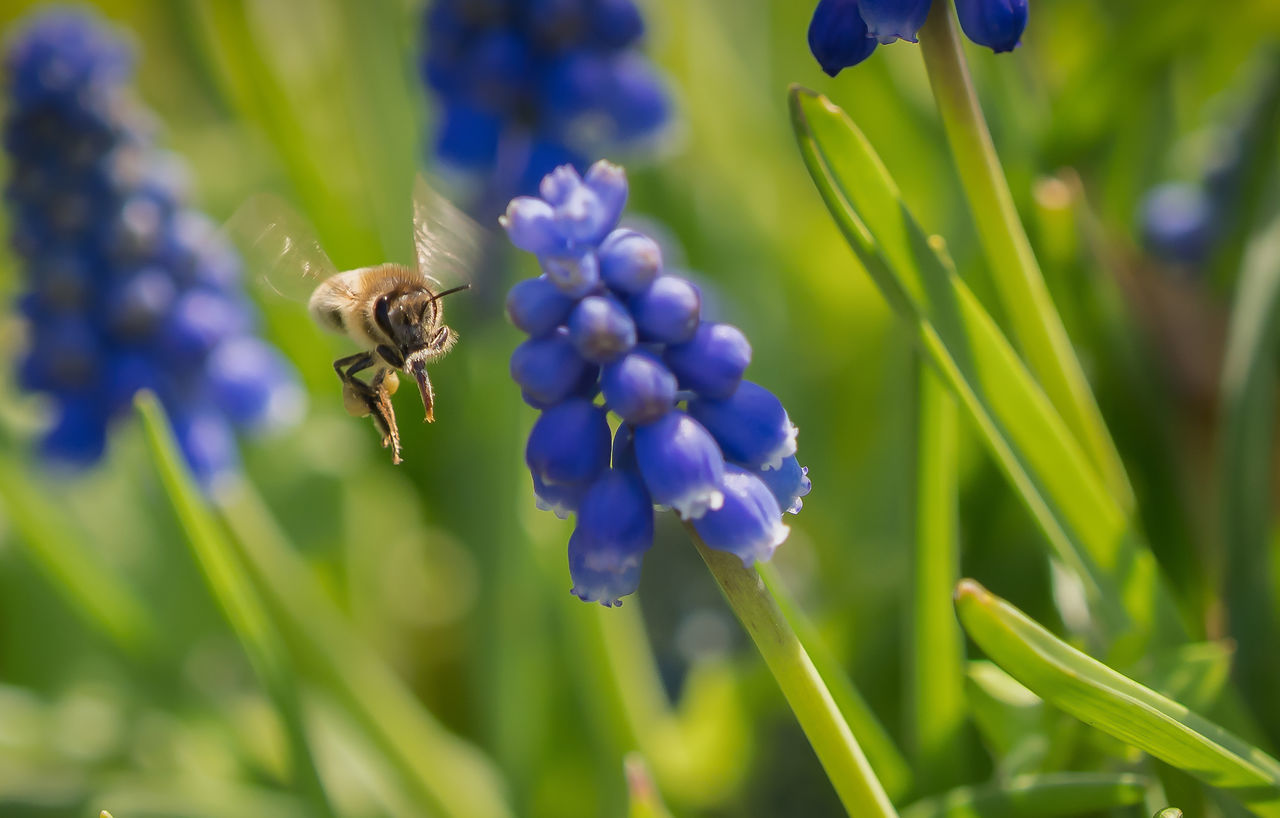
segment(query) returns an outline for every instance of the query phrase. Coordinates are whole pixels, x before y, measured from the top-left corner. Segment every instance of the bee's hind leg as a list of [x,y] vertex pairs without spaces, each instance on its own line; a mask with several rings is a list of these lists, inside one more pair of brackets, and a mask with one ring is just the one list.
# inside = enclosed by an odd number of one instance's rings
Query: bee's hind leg
[[400,442],[394,410],[390,401],[390,394],[395,388],[388,389],[386,380],[389,369],[380,369],[368,384],[354,375],[376,363],[373,353],[363,352],[334,361],[334,368],[343,384],[343,395],[344,405],[349,414],[359,417],[372,416],[385,448],[391,447],[395,464],[401,463]]

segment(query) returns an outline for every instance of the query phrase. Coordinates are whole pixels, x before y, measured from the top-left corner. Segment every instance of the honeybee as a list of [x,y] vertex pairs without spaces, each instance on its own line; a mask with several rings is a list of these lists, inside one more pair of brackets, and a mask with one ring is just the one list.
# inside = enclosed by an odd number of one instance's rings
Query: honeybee
[[[469,289],[469,282],[446,288],[437,275],[462,277],[470,270],[478,245],[478,227],[444,198],[433,192],[420,177],[414,188],[413,222],[416,263],[413,267],[391,262],[339,272],[309,231],[288,216],[288,208],[266,197],[257,197],[233,216],[233,230],[245,236],[254,256],[262,257],[262,280],[277,294],[301,281],[314,286],[307,301],[309,314],[323,329],[348,336],[361,350],[332,362],[341,384],[344,409],[355,417],[371,416],[386,448],[391,448],[393,463],[402,463],[398,428],[390,397],[399,387],[398,370],[410,376],[419,389],[426,423],[434,421],[434,392],[426,367],[446,354],[457,342],[457,334],[444,322],[442,298]],[[371,369],[367,380],[359,375]]]

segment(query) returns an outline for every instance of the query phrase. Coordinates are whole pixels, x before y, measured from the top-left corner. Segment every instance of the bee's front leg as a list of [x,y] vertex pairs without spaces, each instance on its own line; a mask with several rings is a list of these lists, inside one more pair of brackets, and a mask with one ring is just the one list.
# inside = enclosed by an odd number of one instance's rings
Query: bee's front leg
[[348,413],[357,417],[372,416],[376,427],[382,439],[382,446],[393,448],[393,464],[401,463],[400,443],[394,410],[390,401],[390,393],[395,391],[396,382],[387,383],[388,369],[380,369],[368,384],[354,374],[375,364],[375,357],[367,352],[345,357],[334,362],[334,368],[343,384],[343,402]]

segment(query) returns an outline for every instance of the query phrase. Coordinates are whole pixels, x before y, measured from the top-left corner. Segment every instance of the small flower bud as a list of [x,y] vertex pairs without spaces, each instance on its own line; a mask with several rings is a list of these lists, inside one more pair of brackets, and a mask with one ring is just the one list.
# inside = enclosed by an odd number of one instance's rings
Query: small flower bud
[[782,511],[797,515],[803,506],[802,498],[811,491],[811,482],[808,476],[808,468],[800,466],[795,456],[793,455],[784,459],[780,468],[754,471],[755,475],[761,479],[774,495]]
[[723,495],[720,488],[724,473],[724,458],[714,439],[700,424],[684,412],[670,411],[656,422],[635,429],[635,452],[640,471],[654,502],[670,507],[684,519],[695,519],[723,504]]
[[[588,170],[584,178],[585,186],[591,190],[597,198],[601,211],[602,222],[607,226],[605,233],[617,223],[622,213],[628,194],[628,184],[626,174],[622,167],[602,159],[594,163]],[[597,243],[605,237],[603,233],[594,238]]]
[[631,472],[607,470],[592,485],[580,502],[577,523],[569,541],[568,553],[573,594],[586,602],[598,602],[607,607],[620,604],[619,598],[635,591],[638,586],[643,555],[654,543],[654,512],[652,502],[639,476]]
[[868,36],[875,39],[881,44],[888,44],[900,39],[913,43],[917,42],[916,34],[923,25],[928,14],[932,0],[858,0],[859,11],[868,28]]
[[857,0],[820,0],[813,15],[808,32],[808,41],[810,49],[825,73],[835,78],[842,69],[858,64],[870,56],[877,46],[877,41],[869,35],[867,25],[860,13]]
[[514,245],[520,249],[541,256],[562,252],[565,247],[565,239],[560,231],[553,208],[545,201],[531,197],[517,197],[510,202],[505,214],[498,220]]
[[536,278],[523,280],[514,285],[509,292],[506,301],[506,313],[513,325],[534,337],[542,336],[550,333],[566,321],[575,302],[558,289],[552,281],[544,275]]
[[539,185],[539,195],[553,207],[561,206],[568,198],[570,194],[582,184],[582,179],[571,163],[557,167],[543,178]]
[[752,351],[749,343],[741,331],[730,325],[703,321],[699,326],[692,339],[684,343],[668,347],[663,358],[676,376],[682,389],[692,390],[702,397],[712,399],[726,399],[736,390],[751,359]]
[[673,408],[676,394],[676,378],[664,364],[650,352],[638,350],[627,354],[618,360],[604,366],[601,379],[601,386],[607,405],[625,421],[631,424],[640,425],[653,422]]
[[548,336],[526,340],[515,349],[510,359],[510,375],[521,388],[527,400],[535,406],[545,408],[560,402],[577,392],[584,379],[595,376],[598,370],[581,357],[570,340],[567,330],[560,329]]
[[689,414],[705,427],[716,439],[728,460],[750,468],[776,469],[781,467],[783,460],[796,452],[797,429],[790,421],[780,401],[768,390],[754,383],[744,380],[730,398],[722,400],[697,399],[689,402]]
[[635,231],[627,229],[618,229],[609,234],[602,242],[598,253],[601,277],[605,284],[619,293],[638,294],[646,290],[662,271],[662,259],[660,247],[654,240]]
[[786,540],[790,530],[782,521],[778,503],[771,491],[757,476],[734,465],[726,465],[723,483],[724,500],[721,507],[709,511],[700,519],[694,521],[693,526],[708,547],[736,554],[748,568],[758,561],[768,561],[777,547]]
[[976,44],[991,48],[995,53],[1008,52],[1017,47],[1028,20],[1028,0],[956,0],[956,9],[961,27],[967,37]]
[[581,300],[570,315],[568,326],[569,336],[581,355],[589,361],[604,363],[615,360],[634,346],[636,342],[636,325],[624,305],[611,296],[589,296]]
[[546,483],[536,474],[531,474],[535,495],[535,505],[539,510],[552,512],[560,519],[568,519],[571,514],[575,513],[591,484],[586,482],[576,483]]
[[700,318],[701,299],[697,289],[685,279],[670,274],[657,277],[647,289],[632,298],[630,305],[642,341],[676,344],[688,341],[695,334]]
[[584,250],[575,254],[540,257],[541,266],[549,280],[564,294],[572,299],[580,298],[596,289],[599,282],[599,269],[596,254],[590,250]]
[[526,449],[526,463],[533,474],[545,484],[588,484],[608,466],[611,446],[611,436],[604,409],[593,405],[588,400],[575,398],[545,410],[532,427]]

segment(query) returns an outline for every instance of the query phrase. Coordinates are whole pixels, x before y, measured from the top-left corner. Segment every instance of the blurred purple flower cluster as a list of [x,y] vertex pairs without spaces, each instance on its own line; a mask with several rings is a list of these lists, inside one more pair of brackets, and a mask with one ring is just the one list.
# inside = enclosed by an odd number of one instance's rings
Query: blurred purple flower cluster
[[[501,221],[514,245],[537,256],[544,274],[515,284],[506,300],[509,319],[530,337],[511,356],[511,373],[527,402],[542,412],[531,432],[525,454],[540,508],[578,517],[568,548],[574,595],[609,606],[637,588],[642,558],[654,538],[654,505],[670,508],[692,524],[707,546],[736,554],[747,564],[768,559],[789,532],[781,513],[799,511],[811,484],[795,458],[797,431],[778,399],[766,389],[742,378],[752,356],[746,337],[736,327],[701,320],[701,294],[688,280],[664,272],[659,246],[647,235],[617,226],[627,195],[627,180],[621,168],[601,160],[582,175],[564,165],[542,179],[539,197],[514,198]],[[618,418],[616,432],[610,430],[610,412]]]
[[534,193],[541,177],[563,163],[583,169],[589,161],[617,148],[652,136],[667,121],[669,98],[651,63],[635,48],[644,33],[644,22],[633,0],[433,0],[424,18],[427,47],[421,68],[424,81],[439,99],[439,116],[433,151],[439,160],[478,179],[484,189],[480,194],[498,210],[512,195]]
[[150,114],[133,103],[127,86],[133,72],[130,48],[111,27],[87,13],[65,10],[35,16],[12,41],[5,58],[8,102],[2,138],[11,168],[5,191],[11,226],[11,244],[22,263],[27,287],[17,306],[29,325],[29,346],[16,367],[21,387],[50,396],[57,412],[41,446],[50,459],[84,465],[96,461],[104,451],[109,422],[128,411],[133,394],[143,388],[155,391],[170,415],[187,460],[207,487],[238,465],[232,426],[258,428],[288,421],[299,414],[304,396],[287,361],[254,334],[254,315],[239,286],[240,260],[206,217],[185,205],[187,174],[181,160],[154,148]]

